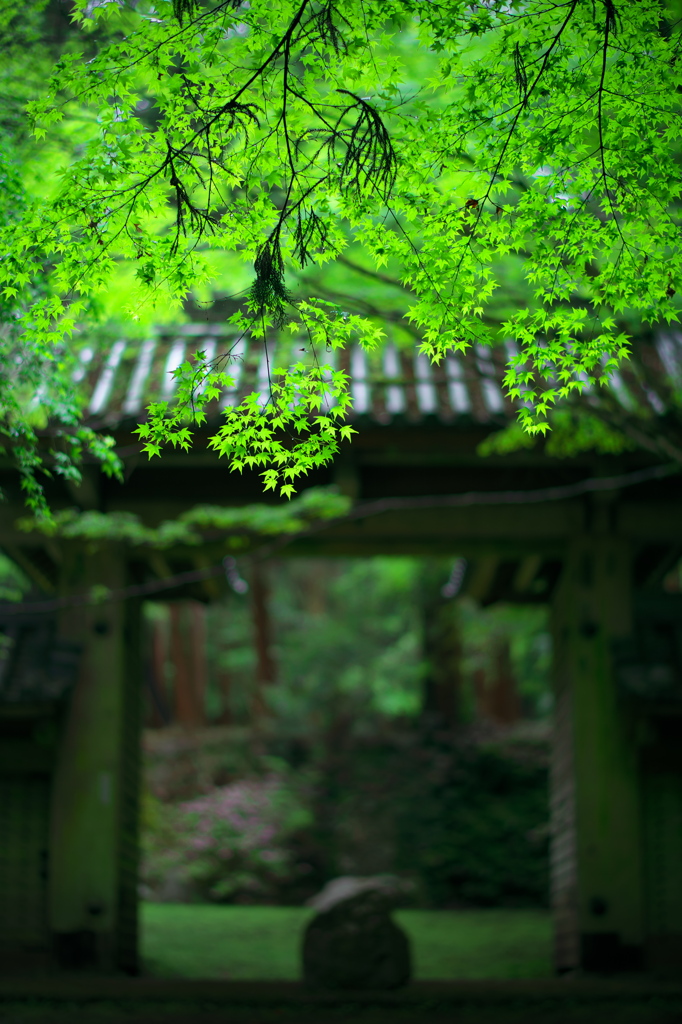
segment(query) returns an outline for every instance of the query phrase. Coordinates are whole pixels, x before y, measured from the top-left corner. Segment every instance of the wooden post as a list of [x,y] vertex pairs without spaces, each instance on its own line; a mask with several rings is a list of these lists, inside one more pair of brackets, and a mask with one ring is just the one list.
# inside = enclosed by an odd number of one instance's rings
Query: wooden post
[[621,683],[628,694],[637,715],[637,737],[639,742],[642,800],[646,925],[645,963],[648,970],[678,979],[682,963],[682,706],[681,696],[682,666],[682,598],[676,595],[648,590],[637,595],[634,641],[620,651],[619,668]]
[[[66,969],[137,970],[137,814],[140,687],[139,630],[140,608],[134,602],[104,601],[99,604],[68,607],[60,614],[59,631],[62,639],[81,645],[81,665],[62,733],[53,783],[49,875],[49,921],[58,962]],[[81,594],[95,587],[119,588],[125,584],[125,554],[111,544],[90,552],[80,545],[65,547],[61,584],[62,595]]]
[[631,553],[627,544],[603,532],[576,538],[570,546],[553,609],[554,669],[556,700],[552,776],[552,901],[555,919],[555,963],[560,972],[578,967],[600,971],[636,969],[641,963],[644,934],[640,812],[637,747],[628,707],[619,697],[613,671],[612,643],[629,635],[632,629]]

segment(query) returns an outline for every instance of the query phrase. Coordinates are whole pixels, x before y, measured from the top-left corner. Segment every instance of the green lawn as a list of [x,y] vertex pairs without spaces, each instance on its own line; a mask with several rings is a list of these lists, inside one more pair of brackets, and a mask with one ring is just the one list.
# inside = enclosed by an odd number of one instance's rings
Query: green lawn
[[[249,907],[145,903],[141,909],[142,952],[146,973],[164,977],[294,980],[299,978],[299,950],[301,933],[312,912],[306,909],[283,907]],[[435,911],[403,910],[394,915],[411,938],[416,980],[547,977],[551,972],[550,919],[547,912],[524,910]]]

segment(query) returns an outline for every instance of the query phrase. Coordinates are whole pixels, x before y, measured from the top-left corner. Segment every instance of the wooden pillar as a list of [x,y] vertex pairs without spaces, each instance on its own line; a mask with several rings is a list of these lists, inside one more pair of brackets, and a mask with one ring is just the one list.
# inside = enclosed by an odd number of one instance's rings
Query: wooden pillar
[[628,637],[632,630],[631,553],[627,544],[604,531],[576,538],[570,546],[553,608],[554,670],[556,697],[552,779],[552,901],[555,918],[555,963],[560,972],[579,967],[596,971],[630,970],[640,967],[644,937],[643,886],[638,761],[633,720],[617,689],[612,655],[613,643]]
[[637,717],[642,794],[644,875],[646,888],[646,968],[677,980],[682,972],[682,600],[680,596],[648,590],[637,595],[635,640],[621,651],[619,659],[622,685],[628,692]]
[[[107,601],[67,608],[60,614],[59,631],[61,638],[82,647],[80,671],[70,700],[57,756],[52,795],[49,876],[49,919],[57,962],[66,969],[85,968],[134,972],[137,966],[137,815],[140,679],[139,649],[140,611],[137,602]],[[92,551],[75,544],[65,550],[61,586],[62,595],[77,594],[104,587],[115,589],[125,585],[125,553],[111,544]]]
[[682,968],[682,747],[681,743],[682,723],[667,716],[659,719],[650,730],[649,741],[644,748],[642,780],[644,815],[644,851],[646,891],[646,967],[659,975],[666,975],[675,980],[679,979]]

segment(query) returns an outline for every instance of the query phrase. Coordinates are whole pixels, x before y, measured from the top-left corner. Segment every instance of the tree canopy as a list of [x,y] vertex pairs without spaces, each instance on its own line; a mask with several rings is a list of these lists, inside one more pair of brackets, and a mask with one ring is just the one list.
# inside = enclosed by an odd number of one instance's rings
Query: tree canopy
[[[238,261],[251,268],[251,283],[231,321],[267,346],[275,335],[306,337],[305,357],[270,367],[270,401],[264,406],[252,395],[228,412],[210,443],[236,467],[261,466],[265,485],[289,495],[298,474],[333,457],[342,438],[349,437],[347,379],[334,365],[333,351],[353,338],[370,348],[383,342],[375,317],[348,310],[322,287],[332,266],[352,257],[373,274],[389,274],[410,293],[407,323],[414,343],[435,361],[474,344],[508,343],[507,384],[525,432],[544,432],[551,407],[592,382],[609,378],[643,324],[675,321],[682,252],[679,227],[681,109],[678,12],[658,1],[436,0],[75,0],[54,62],[55,41],[36,49],[46,2],[9,2],[1,16],[9,106],[0,143],[3,332],[0,392],[5,422],[32,490],[31,467],[40,461],[35,442],[37,409],[24,399],[41,381],[37,405],[61,427],[51,455],[56,470],[68,473],[87,446],[115,473],[110,443],[84,427],[70,381],[71,335],[81,324],[108,316],[107,295],[123,295],[119,311],[136,323],[232,276]],[[230,380],[230,356],[209,364],[199,354],[181,368],[176,403],[154,403],[139,432],[150,455],[169,442],[187,448],[205,407]],[[30,51],[33,78],[24,74]]]

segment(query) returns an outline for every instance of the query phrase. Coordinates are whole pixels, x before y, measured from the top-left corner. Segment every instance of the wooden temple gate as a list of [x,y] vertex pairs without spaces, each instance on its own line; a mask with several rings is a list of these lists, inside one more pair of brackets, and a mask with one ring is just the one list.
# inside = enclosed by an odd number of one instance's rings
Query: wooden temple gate
[[[642,454],[560,460],[532,451],[480,459],[476,447],[514,412],[501,392],[502,362],[483,350],[434,368],[419,357],[412,363],[390,346],[381,364],[372,366],[358,349],[350,353],[357,436],[332,467],[312,475],[309,485],[335,484],[354,499],[357,514],[295,539],[281,552],[300,556],[457,555],[467,560],[459,591],[488,604],[497,600],[552,603],[556,700],[552,777],[552,902],[555,919],[555,963],[558,970],[676,969],[682,955],[682,596],[665,591],[663,581],[682,555],[682,487],[676,475],[663,476]],[[22,511],[17,478],[8,467],[0,476],[7,501],[0,506],[0,543],[34,583],[38,597],[24,607],[0,609],[4,641],[0,674],[0,964],[136,971],[136,876],[141,600],[167,577],[187,574],[165,597],[211,599],[220,594],[220,578],[204,571],[229,553],[224,538],[209,539],[200,548],[172,547],[160,552],[117,542],[90,543],[23,532],[14,523]],[[262,500],[258,478],[233,475],[199,443],[189,455],[169,454],[147,465],[130,433],[145,394],[171,390],[167,375],[184,357],[187,345],[218,350],[225,342],[217,328],[191,326],[190,332],[148,342],[130,353],[122,342],[113,347],[102,364],[83,358],[92,422],[111,424],[127,469],[123,486],[91,472],[80,487],[50,493],[54,506],[137,514],[148,525],[176,516],[195,504],[236,505]],[[260,350],[243,352],[238,388],[246,392],[263,386]]]

